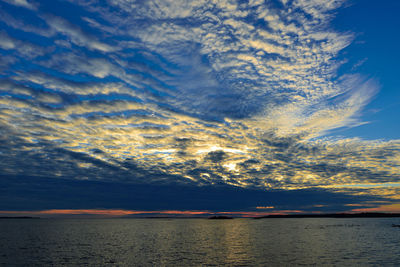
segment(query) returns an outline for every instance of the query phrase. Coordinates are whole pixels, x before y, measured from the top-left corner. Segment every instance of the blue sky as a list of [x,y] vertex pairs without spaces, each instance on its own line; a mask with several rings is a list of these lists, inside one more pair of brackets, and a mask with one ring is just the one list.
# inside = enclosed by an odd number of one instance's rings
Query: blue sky
[[[386,0],[377,4],[372,1],[312,0],[190,1],[76,0],[56,1],[2,0],[0,4],[0,119],[0,182],[3,189],[0,210],[93,209],[168,210],[256,211],[258,207],[269,207],[270,212],[289,211],[345,211],[398,205],[400,158],[399,120],[400,114],[398,33],[397,2]],[[239,206],[235,199],[243,199]]]
[[378,5],[373,1],[351,1],[345,7],[340,9],[336,17],[333,21],[333,25],[338,29],[346,31],[349,30],[355,33],[356,38],[346,51],[345,57],[351,62],[357,66],[356,71],[372,77],[377,80],[380,85],[380,91],[373,100],[369,103],[364,112],[364,121],[370,122],[360,127],[349,129],[341,134],[348,136],[361,137],[365,139],[398,139],[399,125],[394,118],[400,117],[400,97],[399,93],[400,81],[398,68],[396,66],[400,59],[400,55],[397,51],[397,45],[400,40],[400,35],[395,33],[400,25],[396,10],[400,9],[400,3],[393,1],[383,1]]

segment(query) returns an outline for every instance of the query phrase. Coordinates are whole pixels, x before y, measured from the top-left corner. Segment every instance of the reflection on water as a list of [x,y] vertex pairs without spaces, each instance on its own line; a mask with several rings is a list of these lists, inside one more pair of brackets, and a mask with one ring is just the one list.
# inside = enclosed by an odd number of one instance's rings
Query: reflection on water
[[0,265],[35,265],[39,266],[70,265],[94,265],[166,266],[201,265],[209,266],[300,265],[397,265],[400,261],[400,228],[390,227],[394,223],[399,223],[398,218],[339,219],[327,218],[319,218],[291,219],[265,219],[261,220],[245,219],[223,220],[189,219],[51,219],[29,220],[0,220]]

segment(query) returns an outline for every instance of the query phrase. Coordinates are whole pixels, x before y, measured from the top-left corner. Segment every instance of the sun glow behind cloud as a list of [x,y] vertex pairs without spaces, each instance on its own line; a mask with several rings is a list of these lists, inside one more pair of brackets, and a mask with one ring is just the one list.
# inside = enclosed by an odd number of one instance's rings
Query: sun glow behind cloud
[[[44,2],[22,1],[5,1],[2,5],[11,8],[18,8],[31,20],[37,21],[37,26],[12,15],[6,10],[0,13],[2,24],[0,47],[4,61],[0,66],[0,119],[2,136],[0,168],[4,174],[67,177],[72,179],[103,180],[127,183],[176,183],[200,185],[221,184],[269,189],[331,188],[335,190],[346,190],[355,184],[372,184],[362,192],[374,192],[393,199],[399,190],[400,156],[400,140],[371,141],[341,138],[323,138],[333,128],[360,126],[362,110],[378,91],[377,82],[356,73],[338,74],[345,60],[340,53],[352,42],[353,34],[335,31],[329,24],[335,12],[344,2],[336,0],[254,1],[129,1],[113,0],[108,2],[71,0],[61,4],[78,11],[78,15],[51,13]],[[26,39],[21,38],[21,32],[34,37]]]

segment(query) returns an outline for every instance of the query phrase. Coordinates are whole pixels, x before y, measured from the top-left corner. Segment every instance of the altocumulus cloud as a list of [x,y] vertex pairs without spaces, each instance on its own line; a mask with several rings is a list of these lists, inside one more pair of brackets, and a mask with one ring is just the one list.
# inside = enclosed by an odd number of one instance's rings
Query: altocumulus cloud
[[[343,62],[339,54],[352,42],[353,34],[334,31],[330,25],[334,12],[345,2],[340,0],[222,1],[203,0],[137,1],[122,0],[98,1],[48,1],[8,0],[0,3],[1,10],[0,52],[4,60],[0,65],[0,115],[1,137],[0,169],[3,175],[21,175],[150,184],[229,185],[245,188],[294,190],[312,188],[361,194],[378,193],[388,198],[396,198],[400,176],[400,141],[366,141],[358,139],[323,138],[332,129],[361,125],[360,116],[363,108],[380,89],[375,81],[357,74],[337,74]],[[24,16],[14,16],[16,11]]]

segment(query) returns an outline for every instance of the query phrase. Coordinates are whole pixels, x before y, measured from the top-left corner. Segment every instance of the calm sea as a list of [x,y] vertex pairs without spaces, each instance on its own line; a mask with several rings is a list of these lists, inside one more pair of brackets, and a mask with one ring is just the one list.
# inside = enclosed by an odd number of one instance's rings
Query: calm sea
[[335,219],[331,218],[308,218],[300,219],[286,218],[284,219],[244,219],[222,220],[192,219],[27,219],[23,220],[11,219],[0,220],[0,265],[5,266],[83,266],[242,266],[281,266],[304,265],[361,266],[400,266],[400,228],[392,227],[392,223],[399,224],[400,218]]

